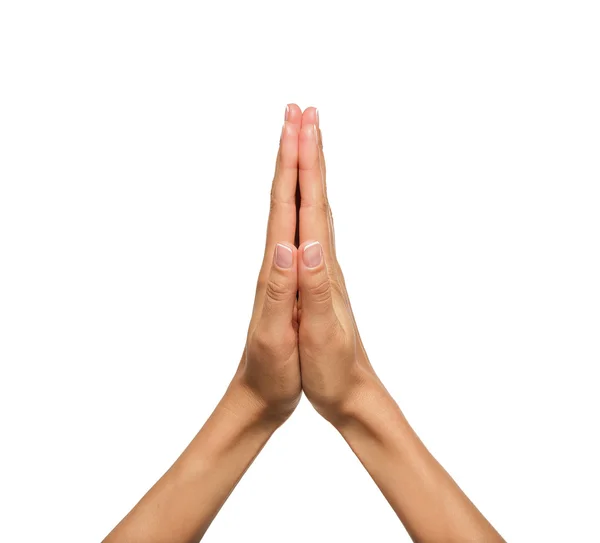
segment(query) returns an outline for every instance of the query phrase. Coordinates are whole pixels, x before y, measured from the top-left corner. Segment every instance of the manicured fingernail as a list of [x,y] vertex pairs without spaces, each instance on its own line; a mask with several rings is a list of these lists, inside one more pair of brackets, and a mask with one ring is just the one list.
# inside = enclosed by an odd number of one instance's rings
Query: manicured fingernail
[[305,246],[303,253],[303,260],[305,265],[310,268],[314,268],[319,266],[322,260],[322,248],[320,242],[314,242]]
[[284,118],[285,121],[289,120],[288,119],[289,113],[289,109],[290,111],[289,105],[286,105],[285,113]]
[[285,269],[291,268],[293,261],[293,254],[291,248],[285,245],[277,243],[275,251],[275,262],[278,267]]

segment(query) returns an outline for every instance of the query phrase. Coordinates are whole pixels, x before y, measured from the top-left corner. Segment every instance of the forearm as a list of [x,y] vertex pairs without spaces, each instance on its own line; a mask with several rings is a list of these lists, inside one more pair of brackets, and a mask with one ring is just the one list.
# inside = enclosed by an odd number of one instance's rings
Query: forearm
[[277,427],[275,423],[266,421],[258,404],[240,387],[232,385],[203,427],[179,458],[105,540],[105,543],[190,543],[199,541],[239,480]]
[[348,407],[347,412],[336,426],[372,477],[404,525],[414,541],[421,543],[455,542],[499,542],[504,541],[443,468],[429,452],[413,430],[397,405],[382,385],[374,381],[367,385]]

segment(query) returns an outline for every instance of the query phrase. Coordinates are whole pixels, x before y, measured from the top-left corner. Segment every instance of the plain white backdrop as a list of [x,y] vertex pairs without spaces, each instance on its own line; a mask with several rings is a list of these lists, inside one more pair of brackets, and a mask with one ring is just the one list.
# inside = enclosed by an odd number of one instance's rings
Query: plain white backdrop
[[[600,16],[597,1],[434,2],[288,2],[4,1],[0,3],[0,507],[0,541],[100,541],[167,469],[199,429],[226,388],[242,352],[262,252],[274,162],[286,102],[319,107],[339,253],[360,331],[374,367],[428,447],[509,542],[598,541],[600,470],[598,368],[600,361]],[[341,437],[303,401],[289,422],[278,431],[233,493],[205,537],[206,542],[409,541],[402,526]]]

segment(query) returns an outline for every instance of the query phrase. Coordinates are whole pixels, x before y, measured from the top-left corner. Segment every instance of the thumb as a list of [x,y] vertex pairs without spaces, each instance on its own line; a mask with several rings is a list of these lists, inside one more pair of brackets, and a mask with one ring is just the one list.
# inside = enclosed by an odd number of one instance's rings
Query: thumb
[[320,320],[335,316],[333,307],[331,286],[321,244],[315,241],[303,244],[298,251],[300,256],[298,266],[298,275],[299,291],[302,297],[302,310],[303,318],[315,319]]
[[261,323],[265,328],[275,331],[283,331],[292,321],[297,292],[297,251],[295,247],[286,243],[277,243],[274,250],[273,261],[265,289]]

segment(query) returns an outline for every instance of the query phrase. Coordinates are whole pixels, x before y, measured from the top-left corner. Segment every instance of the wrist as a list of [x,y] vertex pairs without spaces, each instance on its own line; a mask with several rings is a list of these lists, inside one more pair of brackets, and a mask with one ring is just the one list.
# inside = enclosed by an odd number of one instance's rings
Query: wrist
[[366,372],[360,383],[340,406],[333,417],[328,418],[334,427],[343,434],[349,429],[362,429],[371,433],[376,433],[379,428],[384,429],[392,420],[395,424],[400,419],[405,420],[399,407],[382,383],[374,373]]
[[266,402],[250,387],[241,379],[236,376],[232,381],[229,386],[219,405],[220,408],[227,411],[237,418],[244,426],[269,432],[273,432],[286,421],[293,410],[293,407],[287,411],[272,407]]

